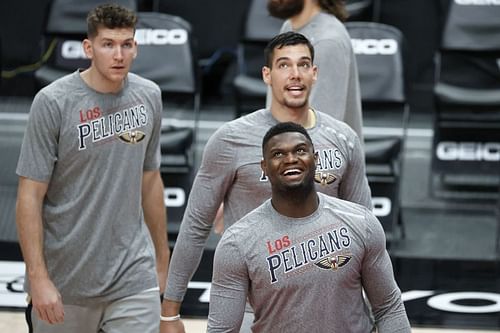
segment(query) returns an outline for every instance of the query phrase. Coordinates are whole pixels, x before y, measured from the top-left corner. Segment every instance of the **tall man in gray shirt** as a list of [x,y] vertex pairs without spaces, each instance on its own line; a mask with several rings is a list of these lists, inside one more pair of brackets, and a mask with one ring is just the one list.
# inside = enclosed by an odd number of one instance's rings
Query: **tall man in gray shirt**
[[[337,0],[268,0],[268,9],[271,15],[285,20],[280,32],[294,31],[304,34],[312,43],[316,51],[315,62],[319,69],[318,74],[318,79],[311,93],[310,102],[311,106],[338,119],[343,121],[353,128],[363,143],[362,126],[362,114],[358,73],[356,61],[349,36],[342,22],[348,17],[343,1]],[[267,106],[272,96],[268,93]]]
[[298,124],[287,122],[278,124],[270,129],[264,137],[262,145],[263,154],[262,169],[271,183],[272,197],[226,230],[215,252],[208,322],[208,332],[240,332],[247,297],[255,313],[252,332],[336,332],[347,333],[370,332],[375,328],[364,308],[363,289],[371,302],[378,332],[411,332],[399,289],[394,278],[391,262],[385,247],[385,237],[383,229],[371,211],[363,206],[319,193],[315,190],[314,181],[318,156],[314,151],[311,138],[305,129]]
[[[365,167],[361,145],[357,136],[351,128],[342,122],[309,107],[308,100],[312,85],[316,79],[317,69],[313,63],[314,57],[314,49],[308,40],[301,34],[289,32],[277,36],[270,41],[265,51],[267,62],[262,71],[264,80],[273,90],[273,102],[270,109],[262,109],[227,123],[217,130],[209,140],[205,148],[200,168],[195,178],[172,258],[161,315],[171,317],[178,315],[187,286],[199,263],[219,205],[224,202],[224,225],[229,226],[270,197],[271,191],[267,176],[261,171],[260,164],[262,158],[261,139],[268,129],[279,122],[292,121],[307,128],[318,150],[318,157],[315,175],[315,183],[319,192],[358,203],[371,209],[371,194],[365,174]],[[162,322],[162,332],[184,332],[181,320],[173,322]]]
[[31,300],[26,314],[31,333],[81,333],[104,332],[157,333],[160,320],[160,296],[165,284],[169,258],[162,180],[159,173],[160,157],[159,140],[162,110],[161,91],[155,83],[128,72],[138,50],[134,38],[136,15],[128,9],[115,5],[100,5],[88,14],[88,38],[83,41],[83,49],[92,62],[88,69],[75,71],[44,88],[34,97],[17,168],[19,179],[16,220],[20,243],[26,267],[26,288]]

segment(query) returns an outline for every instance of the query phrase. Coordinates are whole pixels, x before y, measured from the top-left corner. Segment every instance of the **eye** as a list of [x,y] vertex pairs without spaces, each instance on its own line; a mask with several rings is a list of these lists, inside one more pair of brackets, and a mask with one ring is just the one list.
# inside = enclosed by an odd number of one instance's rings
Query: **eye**
[[308,62],[303,62],[305,63],[301,63],[300,66],[301,67],[305,69],[309,69],[311,66],[312,65]]
[[133,47],[133,43],[131,42],[127,42],[123,44],[123,47],[129,49]]
[[113,47],[113,46],[112,42],[107,41],[109,42],[104,42],[103,46],[107,48],[109,48]]
[[274,152],[273,155],[274,158],[278,158],[282,156],[283,155],[282,152],[276,151],[278,152]]
[[288,68],[288,64],[284,63],[280,63],[279,65],[278,63],[278,68],[282,69],[286,69]]
[[307,151],[303,148],[298,148],[297,151],[298,154],[305,154],[306,152]]

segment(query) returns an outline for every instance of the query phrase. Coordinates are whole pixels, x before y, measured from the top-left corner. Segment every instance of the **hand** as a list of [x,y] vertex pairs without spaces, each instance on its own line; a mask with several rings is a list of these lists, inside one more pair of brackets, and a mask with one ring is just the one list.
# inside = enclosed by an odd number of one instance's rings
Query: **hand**
[[33,309],[41,320],[45,321],[51,324],[63,323],[64,319],[64,310],[62,302],[62,298],[59,292],[50,279],[46,278],[44,279],[38,279],[30,280],[30,286],[31,290],[30,293]]
[[170,322],[161,321],[160,326],[160,333],[185,333],[185,329],[182,320],[179,320]]

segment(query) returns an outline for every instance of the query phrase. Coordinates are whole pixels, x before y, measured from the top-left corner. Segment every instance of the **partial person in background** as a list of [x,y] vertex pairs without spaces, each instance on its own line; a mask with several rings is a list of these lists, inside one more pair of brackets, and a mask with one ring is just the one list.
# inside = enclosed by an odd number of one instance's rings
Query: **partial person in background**
[[[356,61],[350,38],[346,29],[342,22],[347,19],[347,12],[343,0],[268,0],[268,11],[273,16],[285,20],[280,32],[295,31],[305,35],[315,48],[315,63],[318,67],[318,79],[311,93],[310,100],[311,107],[328,114],[336,119],[343,121],[353,128],[363,143],[362,126],[363,128],[359,80]],[[267,94],[267,105],[270,105],[271,93]]]
[[119,5],[100,5],[90,11],[87,18],[88,36],[83,42],[83,50],[91,61],[91,65],[59,79],[37,93],[33,101],[16,171],[19,176],[16,220],[19,239],[26,267],[25,287],[30,299],[26,316],[31,333],[82,333],[103,332],[158,333],[160,318],[160,297],[165,285],[169,260],[163,187],[159,169],[161,156],[159,141],[162,111],[161,93],[157,84],[128,72],[137,52],[137,45],[134,36],[137,17],[135,13]]
[[[377,328],[378,332],[411,332],[409,323],[398,286],[395,281],[391,261],[385,246],[385,235],[382,226],[370,210],[358,204],[342,200],[317,192],[314,183],[318,153],[314,151],[312,140],[307,131],[298,124],[287,122],[275,125],[265,135],[262,143],[263,159],[261,163],[263,174],[267,175],[272,189],[272,197],[226,230],[215,252],[208,321],[208,332],[239,332],[243,319],[247,297],[255,313],[255,318],[251,328],[251,332],[340,332],[344,333],[373,332]],[[375,319],[373,324],[364,306],[363,288],[372,305]]]
[[[185,295],[188,283],[199,265],[206,241],[211,231],[216,213],[221,203],[224,202],[224,220],[226,228],[271,197],[271,190],[267,175],[263,173],[260,165],[262,158],[261,140],[267,130],[278,123],[290,121],[305,126],[318,150],[318,157],[314,178],[316,189],[328,195],[355,202],[371,209],[371,194],[365,174],[365,164],[361,144],[355,132],[346,124],[310,107],[308,100],[311,89],[316,79],[317,68],[314,64],[314,49],[305,36],[294,32],[287,32],[277,36],[270,41],[265,50],[266,63],[262,70],[263,80],[271,88],[273,95],[271,108],[259,110],[224,124],[211,137],[205,147],[201,164],[194,181],[173,253],[162,310],[162,316],[178,318],[181,304]],[[161,322],[161,333],[185,332],[182,321]],[[300,173],[300,170],[289,170],[290,173]]]

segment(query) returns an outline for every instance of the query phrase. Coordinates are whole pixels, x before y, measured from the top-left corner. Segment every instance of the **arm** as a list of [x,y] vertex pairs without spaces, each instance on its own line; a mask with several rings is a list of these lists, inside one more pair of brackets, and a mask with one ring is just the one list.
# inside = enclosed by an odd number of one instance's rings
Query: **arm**
[[353,135],[354,141],[354,145],[351,150],[348,163],[349,163],[345,173],[339,186],[339,198],[360,204],[372,210],[371,192],[366,175],[366,168],[363,148],[358,138]]
[[26,271],[30,282],[30,295],[33,308],[41,320],[45,321],[52,324],[63,322],[64,318],[64,313],[61,295],[56,288],[49,276],[46,265],[43,252],[43,237],[42,204],[48,187],[48,183],[35,181],[24,177],[20,177],[19,182],[16,209],[16,222],[19,241],[26,267]]
[[372,307],[378,332],[384,333],[391,332],[411,332],[410,326],[401,296],[401,292],[395,280],[392,266],[390,258],[386,250],[386,243],[384,231],[380,223],[371,212],[367,212],[366,228],[368,230],[365,241],[366,250],[362,265],[362,270],[361,274],[362,284]]
[[249,280],[245,260],[238,247],[238,243],[233,234],[225,234],[223,238],[218,245],[215,252],[212,283],[210,295],[210,300],[207,332],[239,332],[244,316]]
[[[205,244],[209,236],[216,213],[227,191],[231,185],[234,177],[234,162],[236,154],[233,150],[231,144],[226,143],[224,129],[217,131],[206,144],[200,168],[194,180],[171,260],[164,300],[162,304],[162,316],[174,316],[179,314],[181,303],[187,289],[187,285],[197,268],[201,259]],[[174,322],[162,322],[161,333],[174,332],[185,332],[179,320]]]
[[159,283],[161,293],[164,292],[170,257],[170,251],[168,246],[167,233],[167,224],[166,213],[163,190],[164,186],[159,171],[156,170],[152,171],[144,171],[143,175],[142,190],[142,204],[145,221],[149,230],[155,248],[156,260],[156,264]]

